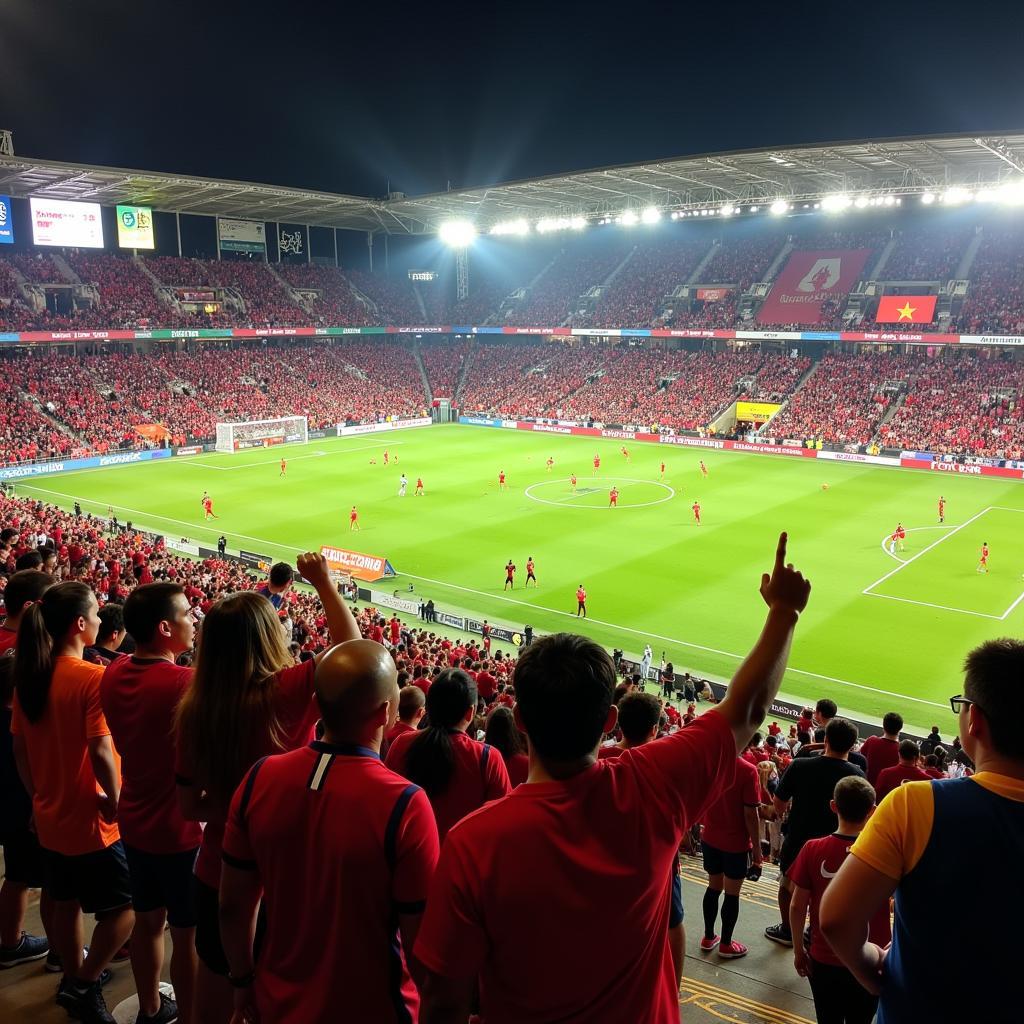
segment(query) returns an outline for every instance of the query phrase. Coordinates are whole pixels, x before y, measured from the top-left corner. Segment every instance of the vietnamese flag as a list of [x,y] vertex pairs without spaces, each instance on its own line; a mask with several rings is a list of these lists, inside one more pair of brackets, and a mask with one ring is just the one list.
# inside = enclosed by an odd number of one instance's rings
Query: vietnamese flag
[[927,324],[933,321],[937,295],[885,295],[880,300],[875,321],[881,323],[904,323]]

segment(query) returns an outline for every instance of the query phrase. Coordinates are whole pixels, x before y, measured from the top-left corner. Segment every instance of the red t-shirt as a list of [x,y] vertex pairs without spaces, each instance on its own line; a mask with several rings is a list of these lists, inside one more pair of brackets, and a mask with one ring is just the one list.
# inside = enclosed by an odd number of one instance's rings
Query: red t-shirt
[[[453,828],[445,841],[416,945],[416,956],[431,970],[445,977],[480,977],[481,1013],[489,1024],[582,1024],[597,1021],[607,1024],[679,1024],[677,984],[666,936],[670,909],[669,878],[683,834],[731,782],[737,757],[734,736],[722,715],[710,710],[685,731],[599,761],[568,780],[520,785],[508,797],[480,809]],[[608,934],[608,920],[615,920],[615,953],[594,970],[593,936]]]
[[[452,732],[451,737],[454,751],[455,765],[449,784],[443,792],[430,799],[436,817],[439,836],[442,842],[452,827],[465,816],[488,802],[507,795],[511,788],[504,761],[496,749],[474,741],[464,732]],[[422,734],[418,732],[397,737],[390,747],[386,760],[386,766],[404,776],[406,760],[410,746]]]
[[14,630],[4,625],[0,625],[0,653],[16,648],[18,630]]
[[519,753],[507,758],[503,755],[502,756],[508,774],[511,787],[514,788],[526,782],[529,772],[529,758],[527,754],[523,753]]
[[[814,961],[835,966],[842,965],[822,935],[819,926],[819,908],[824,891],[842,865],[856,837],[836,834],[811,840],[805,843],[792,866],[787,870],[787,877],[796,885],[810,892],[811,944],[809,954]],[[887,900],[869,922],[869,939],[884,948],[891,940],[891,930]]]
[[476,675],[476,682],[479,695],[488,701],[494,696],[497,680],[487,670],[483,670]]
[[878,776],[875,786],[877,803],[880,803],[887,794],[908,781],[929,781],[930,777],[922,770],[915,765],[908,765],[901,762],[889,768],[884,769]]
[[416,729],[404,723],[398,719],[395,724],[384,737],[381,746],[381,759],[385,758],[388,750],[395,738],[408,732],[416,732]]
[[[306,744],[312,739],[313,727],[319,715],[317,705],[313,699],[315,662],[311,659],[303,663],[284,669],[277,675],[274,702],[276,711],[283,733],[285,749],[292,750]],[[224,830],[223,822],[210,822],[206,825],[194,873],[201,882],[214,888],[219,887],[221,854],[221,842]],[[184,759],[184,752],[178,745],[175,771],[179,785],[202,785],[202,780],[196,780],[193,766]],[[268,734],[261,738],[263,756],[279,752]]]
[[258,871],[268,921],[253,992],[261,1020],[283,1024],[340,1019],[388,1024],[417,1020],[419,996],[408,972],[397,926],[398,913],[420,914],[438,855],[438,839],[432,811],[423,791],[383,766],[375,752],[366,748],[317,743],[267,759],[253,767],[233,798],[224,835],[224,861],[235,868]]
[[114,744],[122,759],[122,787],[118,809],[118,821],[125,844],[141,851],[154,854],[170,854],[197,848],[203,837],[199,823],[184,820],[178,806],[175,783],[175,754],[173,721],[176,708],[190,681],[192,671],[163,660],[147,660],[123,656],[108,665],[100,682],[100,698]]
[[702,840],[716,849],[731,853],[741,853],[749,851],[752,847],[744,812],[747,807],[757,808],[760,802],[761,790],[758,770],[742,757],[737,759],[734,783],[723,790],[719,798],[709,806],[703,820]]
[[899,741],[880,736],[870,736],[861,744],[860,753],[867,759],[867,777],[872,786],[876,786],[879,773],[885,769],[899,764]]
[[598,751],[598,759],[618,758],[624,752],[625,748],[620,747],[616,744],[600,747]]

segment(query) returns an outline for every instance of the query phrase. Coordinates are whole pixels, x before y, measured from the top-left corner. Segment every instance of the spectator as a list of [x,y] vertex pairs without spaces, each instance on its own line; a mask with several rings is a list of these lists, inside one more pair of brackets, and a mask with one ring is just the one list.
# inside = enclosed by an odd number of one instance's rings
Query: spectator
[[84,655],[85,659],[99,665],[106,666],[119,657],[119,650],[126,637],[122,605],[115,602],[107,602],[99,611],[100,626],[95,644],[87,648]]
[[[758,809],[761,802],[761,789],[758,769],[742,756],[736,762],[731,781],[707,810],[704,818],[701,844],[704,868],[708,875],[708,883],[703,900],[704,934],[700,943],[701,952],[711,953],[718,946],[718,956],[724,959],[735,959],[747,955],[748,947],[732,938],[740,911],[739,894],[750,867],[760,869],[762,858]],[[715,930],[720,898],[722,926],[721,937]]]
[[[622,737],[620,741],[609,746],[601,746],[598,751],[598,759],[619,757],[624,751],[638,747],[657,737],[662,715],[662,708],[658,699],[652,694],[632,690],[623,694],[620,700],[614,702],[618,709],[618,727]],[[616,692],[625,684],[620,683],[616,688]]]
[[894,789],[910,781],[926,781],[930,777],[919,767],[920,751],[914,740],[906,739],[899,743],[899,760],[897,764],[880,772],[878,778],[876,787],[877,797],[879,803]]
[[939,726],[932,726],[929,735],[921,742],[921,752],[927,754],[934,752],[935,748],[942,743]]
[[508,774],[503,761],[489,746],[477,742],[466,734],[477,710],[477,691],[473,680],[461,669],[446,669],[434,680],[426,696],[427,725],[414,734],[406,734],[395,739],[388,753],[386,765],[425,790],[437,819],[438,833],[442,843],[454,824],[487,802],[507,794],[510,790]]
[[[130,935],[134,921],[126,860],[116,820],[120,790],[118,763],[100,701],[99,684],[103,669],[82,660],[85,647],[95,642],[100,623],[96,596],[83,582],[66,582],[51,587],[22,613],[14,664],[15,697],[12,721],[15,758],[23,784],[32,797],[34,823],[44,855],[47,885],[53,904],[51,939],[64,969],[56,1001],[73,1016],[88,1023],[109,1021],[100,981],[102,972]],[[99,914],[87,952],[83,957],[81,913]]]
[[[779,685],[796,621],[809,596],[809,583],[785,565],[786,535],[781,536],[772,576],[764,575],[760,590],[770,609],[764,631],[733,680],[725,701],[684,730],[611,760],[595,759],[601,736],[616,724],[611,702],[616,676],[609,654],[586,638],[560,634],[540,639],[522,654],[516,672],[517,720],[529,737],[532,782],[459,823],[446,838],[415,951],[425,970],[421,1024],[466,1019],[478,975],[484,1016],[490,1022],[563,1020],[585,1007],[590,1020],[641,1020],[655,1024],[678,1021],[678,997],[666,942],[651,941],[667,929],[669,910],[663,885],[684,834],[720,793],[737,755],[764,717]],[[616,954],[601,971],[593,971],[592,937],[602,933],[609,919],[616,921]]]
[[407,685],[400,688],[398,704],[397,719],[394,724],[387,732],[382,742],[381,747],[382,756],[386,757],[387,751],[397,737],[406,733],[413,733],[417,731],[425,714],[426,698],[422,689],[415,685]]
[[[235,997],[235,1020],[322,1021],[341,1019],[370,1022],[416,1021],[419,998],[409,974],[410,956],[439,850],[433,812],[423,792],[383,766],[377,753],[384,733],[394,724],[399,695],[394,662],[379,644],[360,638],[333,648],[315,670],[316,695],[324,729],[323,740],[256,762],[233,797],[225,833],[220,919]],[[267,928],[257,962],[254,923],[262,895]]]
[[[254,761],[273,752],[293,749],[310,741],[317,715],[312,697],[314,667],[321,657],[295,666],[271,603],[251,591],[229,595],[211,606],[203,621],[191,682],[177,709],[177,795],[185,819],[207,822],[195,867],[196,945],[199,962],[196,979],[193,1021],[221,1023],[231,1015],[232,992],[227,980],[228,966],[220,938],[217,905],[223,829],[231,796]],[[298,557],[298,572],[316,588],[333,643],[357,638],[360,631],[330,578],[324,556],[308,552]]]
[[872,786],[876,786],[879,773],[883,770],[897,764],[899,760],[899,736],[904,724],[902,716],[895,712],[885,714],[882,722],[883,736],[870,736],[861,745],[860,752],[867,760],[867,777]]
[[485,742],[500,753],[508,773],[510,786],[514,788],[527,781],[529,770],[529,762],[523,737],[515,723],[513,713],[509,707],[500,704],[492,708],[487,717],[485,731]]
[[[128,864],[136,920],[130,951],[139,1000],[138,1024],[176,1019],[185,1024],[191,1021],[196,966],[194,913],[191,889],[192,870],[203,834],[198,823],[184,819],[177,804],[175,786],[174,716],[189,683],[192,671],[176,666],[176,658],[192,649],[195,630],[189,603],[180,584],[165,582],[139,586],[127,597],[122,617],[136,644],[134,655],[110,662],[99,685],[102,704],[122,764],[123,784],[118,816]],[[164,929],[169,924],[173,946],[170,973],[176,999],[170,1000],[158,990],[164,955]]]
[[284,562],[279,562],[272,565],[266,583],[257,588],[257,592],[267,598],[275,610],[280,610],[285,602],[287,593],[291,589],[293,581],[293,574],[291,566]]
[[[1024,718],[1024,643],[1011,639],[987,641],[966,657],[964,695],[951,698],[964,748],[979,770],[972,778],[909,783],[891,793],[858,838],[821,904],[822,933],[838,957],[868,991],[880,995],[879,1016],[888,1024],[950,1018],[1006,1024],[1019,1019],[1019,1009],[1009,990],[1019,964],[1016,941],[987,942],[985,956],[974,958],[970,986],[956,983],[963,963],[963,943],[935,941],[949,925],[949,908],[935,895],[948,890],[949,879],[969,879],[970,891],[956,903],[956,924],[962,935],[997,935],[999,928],[1024,916],[1024,891],[1017,878],[1024,855],[1024,746],[1019,725]],[[894,938],[888,950],[866,938],[870,921],[896,895]]]
[[848,756],[857,739],[857,727],[844,719],[832,718],[825,730],[824,751],[819,757],[795,758],[782,776],[773,798],[774,809],[781,816],[789,811],[779,860],[780,884],[778,895],[781,923],[765,928],[765,937],[782,945],[791,946],[793,941],[789,928],[789,913],[791,886],[787,872],[807,840],[828,835],[837,828],[837,821],[830,805],[835,786],[840,779],[851,775],[864,776],[862,770],[849,762]]
[[[790,871],[793,887],[790,915],[790,933],[802,936],[809,908],[811,940],[807,949],[802,941],[793,946],[796,972],[809,980],[818,1021],[824,1024],[871,1024],[877,1009],[878,997],[865,990],[835,955],[822,934],[819,921],[821,901],[826,889],[839,870],[875,807],[875,793],[867,781],[858,777],[846,777],[836,784],[831,806],[838,819],[838,831],[830,836],[811,840],[805,844]],[[887,905],[879,908],[868,924],[870,941],[885,948],[892,937]]]

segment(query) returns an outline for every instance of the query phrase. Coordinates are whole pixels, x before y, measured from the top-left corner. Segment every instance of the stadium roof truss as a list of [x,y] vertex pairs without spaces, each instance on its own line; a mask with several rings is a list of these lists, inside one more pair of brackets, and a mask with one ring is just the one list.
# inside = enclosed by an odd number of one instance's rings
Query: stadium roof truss
[[654,205],[665,213],[733,205],[816,202],[830,196],[914,195],[957,187],[972,189],[995,187],[1024,177],[1024,134],[908,138],[734,152],[669,159],[411,197],[397,194],[385,200],[252,183],[31,159],[0,152],[0,193],[116,204],[147,205],[161,211],[311,225],[388,234],[434,234],[442,222],[457,218],[473,221],[481,232],[502,221],[548,217],[608,217]]

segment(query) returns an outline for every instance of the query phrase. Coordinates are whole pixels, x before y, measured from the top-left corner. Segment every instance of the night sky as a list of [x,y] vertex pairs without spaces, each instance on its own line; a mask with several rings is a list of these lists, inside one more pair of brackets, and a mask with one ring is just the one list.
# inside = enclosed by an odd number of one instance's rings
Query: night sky
[[474,4],[266,3],[80,0],[0,0],[0,127],[13,129],[19,155],[261,181],[380,197],[390,187],[411,194],[707,151],[912,134],[998,131],[1024,127],[1024,11],[1021,4],[794,2],[761,5],[531,2]]

